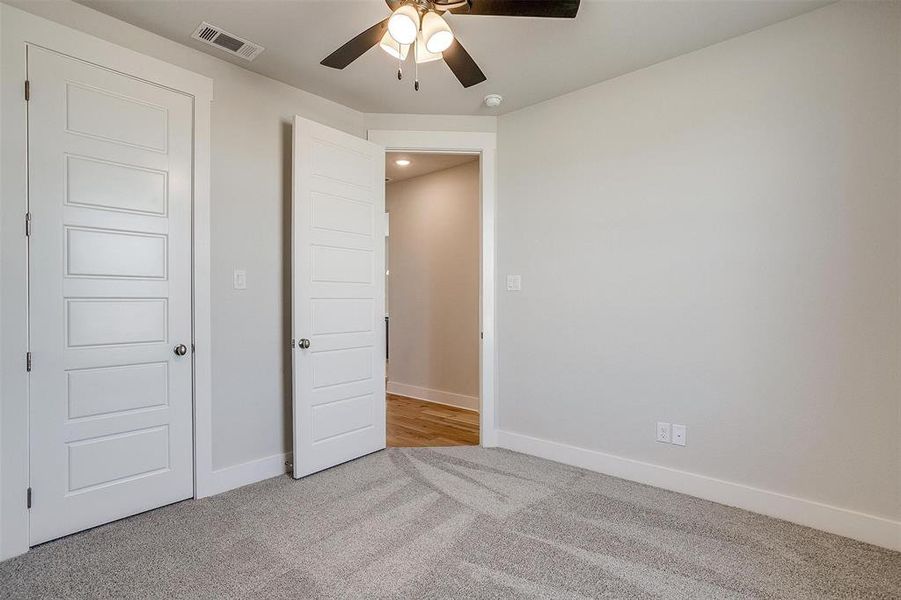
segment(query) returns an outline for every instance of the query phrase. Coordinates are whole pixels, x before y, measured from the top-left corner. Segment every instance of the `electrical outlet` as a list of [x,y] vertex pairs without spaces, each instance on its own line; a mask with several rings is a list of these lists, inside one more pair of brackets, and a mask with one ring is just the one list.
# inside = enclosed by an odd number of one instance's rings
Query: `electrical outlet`
[[687,426],[680,424],[672,424],[671,429],[671,440],[673,444],[681,446],[686,446]]
[[522,284],[521,275],[507,275],[506,280],[506,291],[521,291],[522,287],[521,286]]
[[663,422],[657,422],[656,435],[656,441],[662,443],[671,443],[671,424]]

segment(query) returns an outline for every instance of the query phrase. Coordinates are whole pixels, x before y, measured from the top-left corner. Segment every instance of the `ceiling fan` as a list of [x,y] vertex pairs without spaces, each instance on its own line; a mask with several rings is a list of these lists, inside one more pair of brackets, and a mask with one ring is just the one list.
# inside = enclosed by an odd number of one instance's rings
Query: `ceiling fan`
[[486,77],[470,55],[457,40],[442,14],[480,15],[555,18],[575,18],[581,0],[385,0],[393,14],[352,39],[321,61],[321,65],[342,70],[377,44],[398,61],[398,80],[403,78],[402,66],[412,47],[417,72],[413,88],[419,91],[418,64],[443,59],[463,86],[467,88],[485,81]]

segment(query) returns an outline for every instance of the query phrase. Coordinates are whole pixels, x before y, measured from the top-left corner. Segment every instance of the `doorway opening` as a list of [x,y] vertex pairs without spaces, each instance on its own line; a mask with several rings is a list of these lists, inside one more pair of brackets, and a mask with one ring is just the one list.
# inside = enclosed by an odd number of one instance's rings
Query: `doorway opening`
[[480,441],[480,331],[481,223],[480,168],[479,153],[388,152],[386,156],[385,298],[387,447],[478,445]]

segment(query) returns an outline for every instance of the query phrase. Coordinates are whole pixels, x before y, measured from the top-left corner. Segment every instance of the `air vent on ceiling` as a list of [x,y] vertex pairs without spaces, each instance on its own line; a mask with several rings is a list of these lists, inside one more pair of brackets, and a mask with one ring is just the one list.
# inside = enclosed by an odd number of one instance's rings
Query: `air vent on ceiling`
[[192,37],[200,41],[223,50],[246,60],[251,61],[265,49],[259,45],[234,35],[206,22],[202,22],[193,33]]

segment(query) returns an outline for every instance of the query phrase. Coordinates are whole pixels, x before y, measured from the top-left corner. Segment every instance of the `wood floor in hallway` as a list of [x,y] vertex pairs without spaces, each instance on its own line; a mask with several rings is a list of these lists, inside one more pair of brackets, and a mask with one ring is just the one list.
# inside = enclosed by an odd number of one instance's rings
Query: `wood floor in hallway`
[[410,447],[479,445],[479,416],[477,412],[396,395],[387,394],[387,447]]

